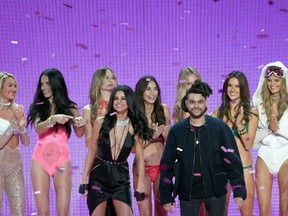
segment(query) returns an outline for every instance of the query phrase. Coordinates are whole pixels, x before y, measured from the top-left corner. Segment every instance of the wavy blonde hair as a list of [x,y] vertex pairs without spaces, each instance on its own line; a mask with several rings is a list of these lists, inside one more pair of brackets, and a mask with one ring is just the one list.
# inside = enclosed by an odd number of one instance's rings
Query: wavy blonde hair
[[[267,84],[267,78],[265,78],[261,92],[261,96],[263,100],[263,105],[267,116],[269,116],[273,113],[271,113],[272,101],[272,95],[269,90]],[[288,94],[287,89],[286,82],[285,78],[281,78],[282,82],[282,87],[280,91],[280,101],[283,103],[279,103],[279,107],[278,108],[279,114],[277,118],[279,121],[287,108],[288,106]]]
[[115,77],[116,83],[117,85],[117,79],[112,69],[108,67],[101,67],[97,69],[93,75],[93,77],[91,83],[89,92],[90,104],[91,111],[90,112],[90,121],[93,122],[94,122],[97,116],[96,115],[98,109],[99,103],[103,98],[102,97],[101,92],[101,88],[100,88],[103,83],[104,78],[105,79],[107,70],[108,71],[111,71]]
[[[17,85],[17,91],[18,89],[18,84],[16,78],[14,77],[15,76],[7,72],[0,72],[0,88],[2,89],[4,84],[6,80],[6,79],[10,77],[14,79]],[[2,96],[0,91],[0,109],[4,108],[3,107],[3,101]],[[16,106],[16,103],[13,101],[15,100],[9,102],[12,104],[9,106],[14,107]]]
[[186,92],[186,87],[187,83],[185,82],[181,82],[182,80],[186,80],[188,76],[193,75],[195,75],[197,79],[201,80],[201,77],[199,73],[196,68],[190,67],[186,67],[182,69],[181,70],[179,73],[177,86],[176,93],[176,98],[175,105],[173,109],[172,118],[174,122],[175,123],[181,120],[182,120],[180,114],[181,116],[181,101],[184,96],[185,96]]

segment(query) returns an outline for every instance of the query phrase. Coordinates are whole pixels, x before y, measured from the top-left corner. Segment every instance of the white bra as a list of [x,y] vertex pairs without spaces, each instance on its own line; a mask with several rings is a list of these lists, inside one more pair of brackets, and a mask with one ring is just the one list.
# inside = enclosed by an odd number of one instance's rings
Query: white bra
[[0,118],[0,135],[4,134],[10,126],[11,125],[10,122],[4,119]]

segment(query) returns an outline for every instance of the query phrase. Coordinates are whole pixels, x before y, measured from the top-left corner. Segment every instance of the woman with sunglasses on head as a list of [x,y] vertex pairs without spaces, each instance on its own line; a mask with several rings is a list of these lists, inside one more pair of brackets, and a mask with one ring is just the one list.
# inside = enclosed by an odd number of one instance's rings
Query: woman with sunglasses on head
[[288,71],[281,61],[277,61],[265,65],[262,71],[258,86],[253,98],[254,105],[257,106],[259,113],[259,121],[258,128],[254,143],[260,145],[260,146],[256,163],[257,193],[260,212],[260,215],[271,215],[271,196],[272,192],[273,174],[278,176],[279,193],[280,197],[280,216],[288,215],[288,207],[287,203],[288,197],[288,118]]
[[[154,215],[156,216],[167,215],[167,213],[160,203],[159,183],[160,179],[160,162],[164,148],[164,144],[171,126],[170,117],[170,112],[168,106],[162,104],[161,97],[161,93],[159,85],[154,76],[145,76],[140,78],[136,85],[135,91],[138,101],[142,107],[147,118],[150,126],[154,131],[153,139],[147,146],[144,150],[145,173],[144,180],[144,190],[146,194],[146,199],[142,202],[138,203],[139,211],[141,216],[148,216],[152,215],[152,190],[154,195],[154,202],[153,200],[154,208]],[[137,163],[134,163],[133,169],[134,185],[134,189],[138,188],[137,187],[138,176],[137,169]]]
[[[254,140],[258,123],[258,112],[256,108],[250,105],[250,95],[248,83],[247,79],[244,73],[239,71],[234,71],[229,73],[223,85],[222,102],[221,106],[214,111],[213,115],[222,120],[230,127],[234,136],[241,159],[243,166],[243,170],[245,182],[247,193],[247,198],[243,202],[242,206],[240,210],[242,216],[247,215],[252,216],[253,214],[254,200],[255,188],[253,170],[252,165],[253,163],[251,155],[249,151],[253,145]],[[230,198],[230,194],[231,190],[228,190],[226,197],[226,215],[228,215],[228,207]],[[231,154],[228,149],[226,154]]]
[[6,192],[10,206],[10,211],[11,215],[24,216],[25,214],[25,198],[24,179],[22,165],[22,160],[19,147],[19,139],[21,143],[26,146],[30,143],[30,138],[27,134],[25,124],[27,119],[22,105],[19,105],[14,102],[18,88],[17,82],[15,78],[12,74],[5,72],[0,72],[0,215],[2,215],[2,204],[4,192]]

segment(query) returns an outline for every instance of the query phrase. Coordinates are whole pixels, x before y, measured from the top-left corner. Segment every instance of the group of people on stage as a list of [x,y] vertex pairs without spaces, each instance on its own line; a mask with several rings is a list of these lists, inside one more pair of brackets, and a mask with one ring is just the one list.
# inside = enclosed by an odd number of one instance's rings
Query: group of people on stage
[[[234,71],[228,74],[223,85],[221,105],[212,114],[207,113],[207,103],[212,91],[209,85],[201,80],[201,76],[195,68],[187,67],[180,71],[178,80],[176,101],[170,120],[170,108],[162,103],[160,86],[154,76],[144,76],[139,79],[134,90],[126,85],[118,85],[116,77],[112,69],[105,67],[97,69],[93,76],[89,92],[90,103],[85,106],[81,116],[77,104],[70,99],[63,75],[57,68],[45,69],[40,75],[36,91],[27,116],[22,105],[14,103],[18,88],[16,78],[10,73],[0,72],[0,213],[1,215],[3,192],[7,194],[12,215],[25,215],[25,201],[24,182],[21,157],[19,149],[19,138],[25,146],[31,142],[25,126],[33,126],[38,136],[32,157],[31,170],[33,190],[38,215],[50,215],[49,197],[50,177],[52,177],[56,194],[56,206],[58,215],[69,215],[72,183],[71,162],[68,141],[73,129],[78,138],[85,136],[87,151],[79,193],[87,196],[87,203],[90,215],[132,215],[132,197],[136,198],[140,216],[165,215],[174,211],[176,197],[179,197],[181,215],[229,215],[228,208],[230,194],[232,190],[235,203],[242,215],[253,215],[255,188],[257,192],[260,215],[271,215],[271,202],[273,175],[278,176],[280,202],[279,209],[280,215],[288,215],[288,70],[279,60],[263,66],[258,86],[251,102],[247,78],[242,71]],[[130,153],[134,154],[133,170],[133,197],[130,181],[128,158]],[[259,149],[256,164],[256,178],[254,179],[253,161],[249,151],[253,146]]]

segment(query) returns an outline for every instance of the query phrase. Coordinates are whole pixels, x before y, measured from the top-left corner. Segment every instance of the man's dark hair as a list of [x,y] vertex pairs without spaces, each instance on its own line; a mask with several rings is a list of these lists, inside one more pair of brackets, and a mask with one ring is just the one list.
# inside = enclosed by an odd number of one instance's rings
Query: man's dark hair
[[183,111],[188,112],[186,105],[185,106],[185,101],[186,101],[189,94],[193,93],[200,94],[204,97],[206,98],[210,96],[212,94],[212,90],[208,84],[199,80],[196,80],[189,90],[187,92],[183,98],[182,99],[181,103],[181,107]]

